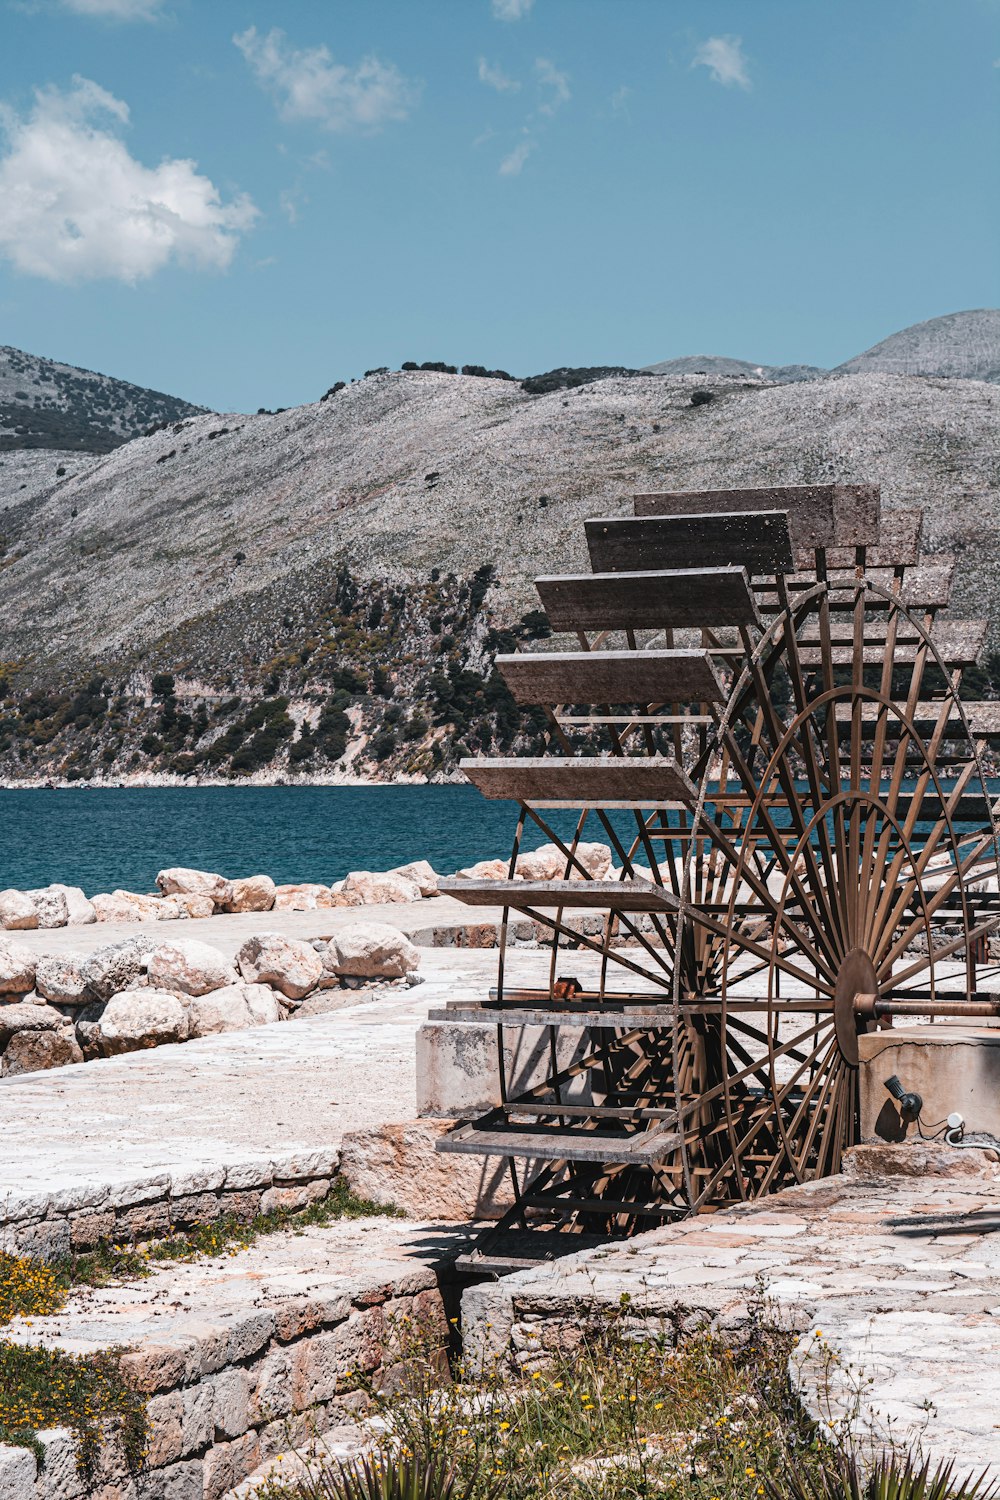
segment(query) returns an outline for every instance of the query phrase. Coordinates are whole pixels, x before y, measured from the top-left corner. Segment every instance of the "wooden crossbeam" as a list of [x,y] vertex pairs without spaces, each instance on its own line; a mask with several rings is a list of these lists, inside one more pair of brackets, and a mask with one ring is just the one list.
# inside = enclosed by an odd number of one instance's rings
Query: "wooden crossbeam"
[[720,627],[759,624],[759,616],[745,568],[735,566],[633,571],[626,576],[619,572],[539,577],[534,582],[553,631],[606,630]]
[[519,910],[561,907],[585,910],[676,913],[680,904],[678,898],[660,886],[640,879],[603,881],[593,880],[495,880],[455,878],[439,881],[439,891],[471,906],[509,907]]
[[525,1127],[497,1122],[491,1129],[479,1124],[462,1125],[435,1141],[435,1150],[444,1153],[525,1157],[538,1160],[578,1160],[617,1164],[622,1163],[651,1164],[663,1159],[679,1147],[682,1138],[677,1132],[654,1128],[629,1135],[600,1130],[553,1128],[536,1125]]
[[852,547],[880,541],[880,493],[878,485],[819,484],[695,491],[677,491],[642,494],[633,497],[636,515],[671,515],[716,512],[783,510],[787,512],[793,547],[807,550],[838,545]]
[[632,572],[662,567],[697,568],[734,564],[745,567],[750,574],[770,574],[792,570],[787,513],[777,510],[656,516],[596,518],[585,521],[586,538],[594,572]]
[[462,759],[460,768],[488,799],[509,799],[536,806],[557,805],[608,807],[692,807],[697,801],[697,791],[684,770],[673,760],[657,758],[641,759],[582,757],[481,758]]
[[[889,568],[912,566],[919,561],[924,512],[920,510],[883,510],[880,518],[878,540],[866,547],[865,560],[866,568],[880,567]],[[857,561],[855,548],[831,546],[826,549],[826,562],[828,567],[853,568]],[[796,548],[796,567],[807,569],[814,567],[815,555],[811,549]]]
[[706,650],[684,650],[654,651],[533,652],[496,656],[495,663],[517,702],[544,704],[706,703],[723,701],[727,694]]

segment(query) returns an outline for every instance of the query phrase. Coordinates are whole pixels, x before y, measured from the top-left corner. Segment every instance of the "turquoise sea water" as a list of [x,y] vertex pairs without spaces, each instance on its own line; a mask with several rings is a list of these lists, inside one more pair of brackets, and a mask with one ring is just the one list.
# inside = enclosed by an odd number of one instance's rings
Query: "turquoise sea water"
[[[482,858],[509,855],[517,818],[514,804],[487,801],[472,787],[430,786],[377,787],[247,787],[0,790],[0,887],[27,888],[54,881],[81,886],[89,893],[117,888],[151,891],[159,869],[177,864],[216,871],[230,877],[266,872],[278,882],[305,881],[333,882],[352,869],[385,869],[418,858],[427,858],[438,872],[446,874]],[[524,847],[535,847],[545,840],[537,830],[525,836]],[[556,817],[560,830],[572,830],[572,816]]]
[[[387,869],[413,859],[426,858],[441,875],[481,859],[509,856],[518,813],[514,803],[488,801],[469,786],[387,786],[379,787],[245,787],[0,790],[0,887],[29,888],[54,881],[81,886],[89,893],[116,889],[152,890],[158,870],[175,864],[210,870],[232,877],[264,872],[280,883],[295,881],[333,882],[352,869]],[[544,814],[561,836],[571,835],[576,822],[573,812]],[[628,814],[614,813],[613,820],[626,843],[635,827]],[[545,841],[543,833],[529,824],[521,847],[532,848]],[[584,837],[607,840],[594,821]],[[1000,783],[990,783],[992,795],[1000,794]]]

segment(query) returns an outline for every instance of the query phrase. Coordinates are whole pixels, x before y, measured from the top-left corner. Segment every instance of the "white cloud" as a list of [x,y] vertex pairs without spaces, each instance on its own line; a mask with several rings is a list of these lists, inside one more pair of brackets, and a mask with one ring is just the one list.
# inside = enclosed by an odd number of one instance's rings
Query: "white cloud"
[[481,82],[495,89],[499,92],[514,92],[519,90],[521,86],[519,82],[507,76],[498,65],[490,65],[484,57],[480,57],[478,64],[478,76]]
[[0,252],[20,271],[63,283],[108,277],[133,284],[174,261],[198,268],[225,269],[233,258],[240,233],[250,227],[258,212],[246,196],[224,205],[214,184],[188,159],[167,159],[150,169],[132,157],[115,130],[129,121],[128,106],[91,81],[77,76],[67,93],[52,87],[36,91],[35,108],[25,118],[6,108],[0,109],[0,122],[8,147],[0,159]]
[[555,68],[550,59],[538,58],[535,63],[535,71],[539,86],[553,90],[550,99],[538,106],[541,113],[554,114],[558,108],[571,98],[568,75]]
[[510,22],[516,21],[528,14],[532,7],[534,0],[491,0],[492,12],[495,19]]
[[161,8],[162,0],[61,0],[64,7],[81,15],[103,17],[115,20],[154,20]]
[[696,52],[691,67],[702,66],[707,67],[713,80],[724,86],[736,86],[746,89],[751,87],[746,58],[742,49],[742,38],[728,34],[710,38],[700,45]]
[[288,44],[285,34],[278,28],[261,37],[253,26],[232,38],[250,66],[259,84],[277,97],[282,118],[289,120],[314,120],[330,130],[375,129],[388,122],[405,120],[419,91],[392,63],[384,63],[374,56],[365,57],[354,69],[336,62],[325,45],[298,50]]
[[500,176],[514,176],[519,175],[528,157],[535,148],[535,143],[528,138],[520,143],[502,160],[499,169]]

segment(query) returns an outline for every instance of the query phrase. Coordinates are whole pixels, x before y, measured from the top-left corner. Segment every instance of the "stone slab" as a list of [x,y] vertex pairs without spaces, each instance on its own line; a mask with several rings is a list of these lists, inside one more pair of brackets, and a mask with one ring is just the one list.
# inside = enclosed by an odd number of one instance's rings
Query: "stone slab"
[[909,1143],[897,1146],[861,1146],[848,1155],[845,1174],[785,1191],[768,1199],[637,1236],[626,1244],[589,1250],[464,1291],[463,1332],[466,1352],[473,1360],[497,1357],[529,1369],[543,1363],[547,1352],[578,1336],[588,1317],[612,1307],[628,1292],[637,1330],[705,1325],[738,1336],[762,1278],[773,1316],[796,1330],[800,1340],[791,1368],[804,1398],[819,1419],[840,1421],[861,1401],[854,1429],[859,1439],[882,1443],[891,1427],[898,1442],[919,1441],[934,1461],[955,1459],[961,1472],[1000,1462],[1000,1429],[995,1422],[1000,1389],[1000,1234],[904,1234],[887,1222],[894,1217],[930,1213],[956,1216],[984,1208],[1000,1214],[1000,1164],[995,1153]]
[[956,1111],[963,1116],[967,1133],[983,1133],[1000,1139],[1000,1028],[963,1025],[956,1022],[941,1022],[930,1025],[897,1026],[859,1037],[862,1138],[895,1141],[916,1133],[915,1123],[902,1121],[896,1104],[884,1086],[889,1076],[896,1075],[907,1090],[919,1092],[923,1100],[922,1120],[934,1126]]

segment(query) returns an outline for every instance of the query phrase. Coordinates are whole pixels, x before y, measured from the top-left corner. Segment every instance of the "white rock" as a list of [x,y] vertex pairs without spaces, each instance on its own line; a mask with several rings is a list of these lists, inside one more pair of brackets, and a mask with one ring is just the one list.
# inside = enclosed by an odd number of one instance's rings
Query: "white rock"
[[360,896],[363,904],[376,904],[414,902],[421,899],[420,887],[415,881],[394,872],[353,871],[348,874],[344,881],[341,895],[350,896],[355,894]]
[[108,1056],[185,1040],[189,1033],[188,1013],[177,994],[159,989],[147,988],[126,991],[113,995],[105,1007],[97,1026],[100,1050]]
[[0,924],[6,930],[21,930],[34,929],[39,926],[38,912],[30,896],[25,892],[12,888],[0,891]]
[[328,946],[334,972],[339,975],[369,978],[398,978],[419,968],[419,952],[404,934],[386,924],[375,922],[356,922],[346,927],[332,938]]
[[234,966],[212,945],[195,940],[179,940],[157,945],[149,956],[147,970],[150,983],[153,987],[195,996],[235,984],[238,977]]
[[323,965],[319,954],[307,943],[271,932],[253,936],[242,946],[237,955],[237,965],[244,979],[253,984],[263,983],[270,985],[292,1000],[300,999],[317,985],[322,973]]
[[76,1006],[86,1005],[94,997],[83,975],[81,965],[75,961],[52,956],[39,958],[35,978],[35,988],[45,999],[59,1005]]
[[270,910],[274,906],[275,882],[268,875],[256,875],[250,877],[233,880],[231,884],[231,893],[225,908],[231,912],[257,912]]
[[273,905],[274,910],[310,910],[331,908],[333,904],[330,888],[318,883],[280,885],[274,888]]
[[192,999],[188,1009],[190,1036],[202,1036],[244,1029],[254,1026],[281,1021],[284,1013],[275,991],[269,985],[233,983]]
[[[601,880],[609,878],[612,864],[612,852],[608,845],[598,842],[587,843],[582,842],[577,846],[576,856],[591,878]],[[578,877],[579,872],[575,871],[573,876]]]
[[421,897],[431,897],[438,894],[438,877],[429,862],[425,860],[417,860],[393,869],[388,873],[402,876],[416,884],[420,892]]
[[81,887],[72,887],[56,883],[50,886],[51,890],[59,892],[66,898],[69,925],[89,925],[95,923],[97,918],[93,904],[86,896]]
[[36,966],[35,954],[25,946],[12,940],[0,939],[0,994],[18,993],[23,995],[33,988]]
[[0,1444],[0,1500],[25,1500],[35,1494],[35,1482],[37,1465],[34,1453],[25,1448]]
[[98,922],[136,922],[157,920],[162,914],[164,903],[158,898],[119,889],[109,894],[103,893],[95,895],[92,902]]
[[31,890],[25,892],[32,901],[38,915],[38,925],[42,928],[58,928],[68,924],[69,916],[67,900],[60,887],[50,886]]
[[107,1000],[114,994],[128,988],[141,977],[145,977],[148,959],[154,945],[146,935],[136,935],[118,943],[106,945],[95,950],[81,965],[81,974],[85,983],[99,1000]]
[[456,878],[465,879],[487,879],[498,880],[508,878],[509,866],[509,861],[498,859],[480,861],[471,866],[456,872]]
[[22,1002],[0,1004],[0,1044],[6,1044],[10,1037],[22,1031],[57,1030],[67,1025],[66,1018],[58,1011],[47,1005]]
[[231,883],[219,874],[180,867],[175,867],[163,870],[156,876],[157,884],[164,895],[187,894],[210,896],[216,906],[225,906],[231,898]]
[[[515,876],[528,880],[567,879],[567,858],[554,843],[548,843],[518,856],[515,868]],[[607,879],[611,866],[611,848],[605,844],[580,842],[575,852],[575,859],[591,879]],[[568,878],[581,879],[586,878],[576,865],[571,865]]]
[[163,898],[159,904],[161,908],[157,915],[160,920],[166,920],[173,916],[182,919],[204,919],[213,915],[216,908],[211,897],[193,894],[176,893],[171,896]]

